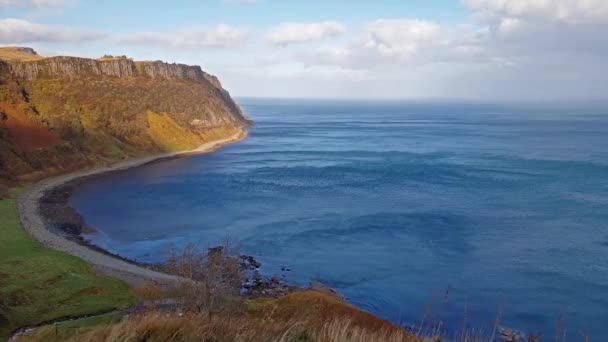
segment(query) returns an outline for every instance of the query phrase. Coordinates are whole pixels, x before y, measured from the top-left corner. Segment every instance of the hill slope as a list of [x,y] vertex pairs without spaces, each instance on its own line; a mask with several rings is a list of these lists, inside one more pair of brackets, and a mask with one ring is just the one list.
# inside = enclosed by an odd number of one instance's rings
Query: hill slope
[[194,148],[212,139],[224,138],[249,125],[238,107],[216,77],[204,72],[200,67],[159,62],[136,62],[124,57],[105,57],[98,60],[74,57],[41,57],[30,48],[0,48],[0,182],[12,182],[109,162],[141,155],[173,150]]

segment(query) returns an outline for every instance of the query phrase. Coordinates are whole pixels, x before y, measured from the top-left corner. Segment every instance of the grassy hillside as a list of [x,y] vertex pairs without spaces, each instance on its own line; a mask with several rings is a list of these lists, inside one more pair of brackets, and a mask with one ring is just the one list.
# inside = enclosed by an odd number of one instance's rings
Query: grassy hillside
[[149,111],[147,114],[148,123],[150,135],[156,145],[167,151],[176,151],[193,149],[201,144],[201,137],[191,132],[186,130],[179,125],[169,116],[165,114],[159,114]]
[[0,48],[0,184],[38,178],[51,174],[102,164],[146,154],[194,148],[214,138],[223,138],[248,124],[237,106],[216,78],[195,67],[154,62],[137,63],[125,58],[104,58],[96,60],[67,57],[44,58],[25,48]]
[[423,340],[399,328],[327,295],[312,291],[307,291],[289,295],[279,299],[261,299],[250,301],[241,312],[225,313],[212,316],[189,314],[163,313],[153,310],[141,313],[118,322],[112,316],[76,324],[70,323],[57,328],[51,327],[41,328],[22,337],[21,341],[57,342],[62,341],[90,341],[94,342],[139,340],[144,341],[309,341],[359,341],[363,342],[388,341],[413,342]]
[[92,164],[93,158],[86,155],[73,145],[62,140],[38,122],[35,121],[15,106],[6,102],[0,101],[0,199],[6,197],[6,191],[15,184],[16,177],[23,181],[39,178],[47,174],[53,174]]
[[133,299],[126,284],[116,280],[94,275],[90,270],[90,266],[80,259],[46,249],[36,241],[30,238],[20,226],[17,215],[15,198],[18,193],[13,191],[8,199],[0,200],[0,341],[5,340],[11,331],[20,327],[60,318],[105,311],[116,308],[123,308],[133,303]]
[[5,47],[0,49],[0,59],[10,61],[17,61],[22,62],[42,60],[45,57],[40,56],[33,50],[28,48],[14,47]]

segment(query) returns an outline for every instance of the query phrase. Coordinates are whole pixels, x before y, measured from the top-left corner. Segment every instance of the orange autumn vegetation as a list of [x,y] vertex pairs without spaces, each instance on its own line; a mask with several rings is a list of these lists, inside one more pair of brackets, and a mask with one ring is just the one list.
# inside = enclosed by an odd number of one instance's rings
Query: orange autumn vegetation
[[370,331],[377,331],[392,330],[396,327],[390,323],[329,295],[314,291],[304,291],[295,293],[276,299],[258,299],[248,302],[249,311],[274,320],[279,320],[285,317],[296,318],[300,320],[305,320],[311,324],[318,326],[331,321],[347,318],[354,325]]
[[123,57],[92,59],[69,57],[42,57],[30,48],[0,48],[0,118],[5,119],[0,122],[0,184],[16,185],[24,181],[37,179],[50,175],[88,167],[103,165],[125,159],[162,152],[192,149],[211,140],[224,138],[249,125],[236,104],[214,76],[207,74],[197,67],[156,62],[135,62]]
[[[164,313],[160,311],[150,310],[130,317],[118,323],[83,329],[73,336],[61,338],[67,341],[87,341],[96,342],[137,340],[142,341],[310,341],[334,341],[371,342],[381,341],[394,342],[407,342],[422,341],[422,339],[411,335],[405,330],[355,308],[328,295],[312,291],[306,291],[292,294],[279,299],[261,299],[250,301],[242,312],[228,315],[211,315]],[[57,341],[51,328],[35,332],[23,337],[28,341]]]
[[24,113],[6,102],[0,101],[0,113],[4,113],[3,121],[3,125],[6,129],[7,133],[7,137],[11,142],[28,150],[33,150],[41,148],[50,147],[64,143],[64,142],[40,124],[32,120]]

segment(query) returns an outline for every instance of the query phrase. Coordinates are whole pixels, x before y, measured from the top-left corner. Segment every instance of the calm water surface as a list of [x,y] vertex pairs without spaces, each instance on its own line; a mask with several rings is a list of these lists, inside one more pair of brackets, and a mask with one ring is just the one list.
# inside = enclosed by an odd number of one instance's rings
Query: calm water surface
[[441,317],[456,330],[467,302],[470,320],[479,326],[491,325],[500,309],[503,313],[502,324],[552,336],[560,310],[565,313],[569,335],[578,338],[578,330],[588,331],[594,336],[608,336],[608,119],[608,111],[595,109],[552,109],[484,105],[424,104],[264,100],[241,100],[244,111],[256,121],[248,139],[213,154],[168,160],[94,180],[77,190],[70,203],[100,232],[89,237],[97,244],[113,252],[142,261],[157,262],[165,260],[168,249],[194,241],[212,247],[227,236],[239,241],[243,253],[254,255],[263,262],[266,274],[281,273],[280,266],[287,266],[286,280],[303,285],[315,279],[337,289],[356,305],[395,322],[411,323],[420,319],[433,294],[451,291]]

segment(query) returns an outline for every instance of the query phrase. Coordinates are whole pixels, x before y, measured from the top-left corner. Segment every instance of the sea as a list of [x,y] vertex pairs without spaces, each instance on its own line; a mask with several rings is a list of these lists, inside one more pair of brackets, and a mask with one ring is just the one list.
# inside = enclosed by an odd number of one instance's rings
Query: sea
[[192,243],[207,249],[228,240],[242,252],[262,262],[262,274],[276,275],[289,284],[304,286],[315,280],[339,291],[350,304],[404,326],[440,324],[445,330],[458,331],[462,325],[489,332],[498,320],[500,325],[552,339],[558,325],[574,340],[586,335],[600,339],[608,334],[608,106],[589,104],[523,104],[434,101],[375,101],[258,99],[237,100],[254,124],[247,139],[213,153],[170,159],[88,180],[74,192],[69,202],[96,231],[85,236],[95,244],[110,251],[141,262],[164,262],[170,250]]

